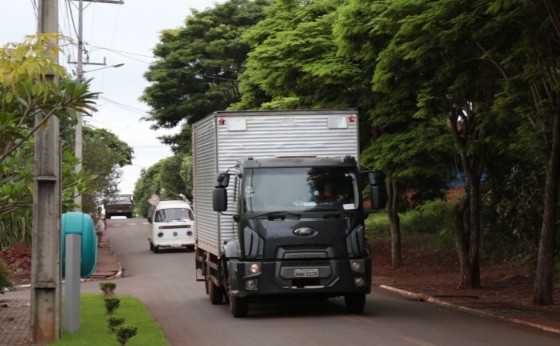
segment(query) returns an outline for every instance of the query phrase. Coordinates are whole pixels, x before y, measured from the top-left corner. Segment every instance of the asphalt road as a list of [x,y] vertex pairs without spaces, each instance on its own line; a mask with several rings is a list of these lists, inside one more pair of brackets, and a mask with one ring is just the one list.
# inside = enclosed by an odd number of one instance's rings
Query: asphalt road
[[[111,219],[108,223],[108,235],[113,249],[125,270],[124,277],[116,280],[116,293],[133,295],[141,299],[157,322],[161,325],[166,336],[172,345],[226,345],[230,346],[273,345],[421,345],[509,345],[559,345],[560,341],[557,335],[444,308],[424,302],[412,301],[376,288],[368,298],[364,314],[354,315],[346,313],[343,299],[332,299],[325,302],[289,301],[258,303],[250,305],[249,315],[244,318],[232,318],[227,305],[211,305],[205,292],[204,283],[195,281],[194,252],[172,251],[155,254],[149,251],[147,236],[148,223],[142,219]],[[98,283],[84,283],[83,290],[99,292]]]

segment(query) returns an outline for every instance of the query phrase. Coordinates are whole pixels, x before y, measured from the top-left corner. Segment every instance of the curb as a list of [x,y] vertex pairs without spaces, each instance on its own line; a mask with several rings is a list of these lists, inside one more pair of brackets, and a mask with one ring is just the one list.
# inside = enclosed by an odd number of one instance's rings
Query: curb
[[473,314],[484,317],[487,317],[512,323],[530,327],[553,333],[560,334],[560,329],[541,325],[534,323],[521,320],[516,318],[512,318],[486,311],[453,304],[424,294],[416,293],[385,285],[380,285],[379,288],[399,294],[399,295],[411,298],[415,300],[428,302],[434,304],[445,307]]

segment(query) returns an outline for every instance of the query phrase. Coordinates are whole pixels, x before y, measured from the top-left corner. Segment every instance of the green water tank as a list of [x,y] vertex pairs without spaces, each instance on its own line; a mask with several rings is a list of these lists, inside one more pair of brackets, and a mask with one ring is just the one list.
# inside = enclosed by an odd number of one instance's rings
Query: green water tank
[[90,215],[80,212],[68,212],[62,214],[61,223],[61,256],[63,272],[64,273],[66,242],[66,235],[73,234],[81,235],[81,256],[80,277],[85,278],[90,277],[95,271],[97,263],[97,238],[95,233],[93,221]]

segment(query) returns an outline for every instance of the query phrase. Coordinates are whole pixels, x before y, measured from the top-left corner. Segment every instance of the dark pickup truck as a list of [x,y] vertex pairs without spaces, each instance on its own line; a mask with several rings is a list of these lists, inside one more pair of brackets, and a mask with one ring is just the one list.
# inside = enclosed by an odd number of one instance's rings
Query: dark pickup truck
[[106,218],[111,218],[111,216],[124,216],[128,218],[132,218],[133,216],[134,206],[132,198],[132,195],[128,194],[121,194],[113,196],[109,199],[105,207]]

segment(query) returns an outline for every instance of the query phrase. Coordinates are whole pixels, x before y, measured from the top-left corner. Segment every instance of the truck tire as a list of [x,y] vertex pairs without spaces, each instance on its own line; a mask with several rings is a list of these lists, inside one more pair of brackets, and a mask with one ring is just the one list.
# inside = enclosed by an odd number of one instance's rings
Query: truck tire
[[150,251],[154,252],[154,246],[152,242],[150,240],[149,245],[149,247]]
[[209,276],[207,276],[206,284],[207,286],[207,290],[211,304],[213,305],[217,305],[222,304],[224,295],[224,291],[222,287],[217,286]]
[[245,317],[248,313],[249,307],[249,303],[247,298],[245,297],[240,297],[230,296],[229,299],[229,305],[230,311],[233,316],[237,318],[240,317]]
[[349,313],[356,314],[360,314],[363,312],[365,305],[366,297],[365,293],[354,293],[350,294],[344,295],[346,308]]

